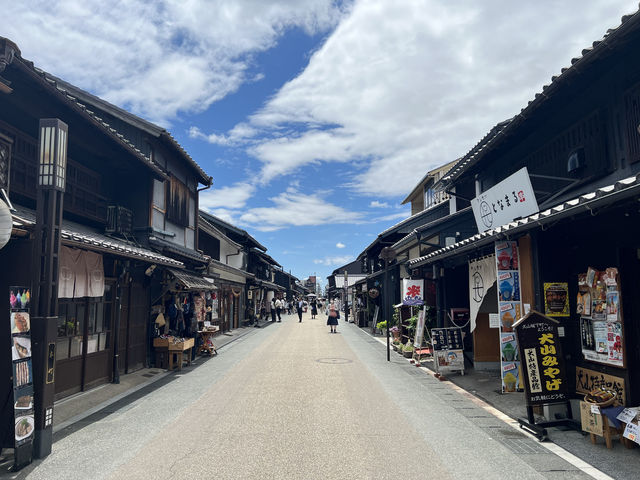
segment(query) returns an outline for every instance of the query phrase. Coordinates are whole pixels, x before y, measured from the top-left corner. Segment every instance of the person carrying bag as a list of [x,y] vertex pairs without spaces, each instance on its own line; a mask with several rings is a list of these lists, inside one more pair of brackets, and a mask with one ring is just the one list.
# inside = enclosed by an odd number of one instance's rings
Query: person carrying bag
[[336,329],[338,324],[338,320],[340,317],[339,311],[332,302],[329,307],[327,323],[330,327],[330,333],[337,333]]

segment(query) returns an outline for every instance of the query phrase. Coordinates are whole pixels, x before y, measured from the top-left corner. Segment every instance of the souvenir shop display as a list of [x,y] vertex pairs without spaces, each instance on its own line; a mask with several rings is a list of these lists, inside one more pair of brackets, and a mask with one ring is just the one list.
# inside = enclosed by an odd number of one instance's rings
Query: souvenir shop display
[[625,367],[624,344],[624,334],[619,272],[614,266],[601,271],[590,267],[587,272],[578,276],[577,312],[580,316],[580,329],[582,353],[585,360],[621,367]]

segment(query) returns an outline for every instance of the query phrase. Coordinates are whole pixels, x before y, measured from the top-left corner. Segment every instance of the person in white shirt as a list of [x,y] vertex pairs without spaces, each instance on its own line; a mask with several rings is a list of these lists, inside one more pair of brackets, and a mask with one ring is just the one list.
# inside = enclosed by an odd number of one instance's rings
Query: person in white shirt
[[281,299],[279,297],[275,302],[277,318],[278,318],[277,322],[281,322],[281,313],[283,304]]

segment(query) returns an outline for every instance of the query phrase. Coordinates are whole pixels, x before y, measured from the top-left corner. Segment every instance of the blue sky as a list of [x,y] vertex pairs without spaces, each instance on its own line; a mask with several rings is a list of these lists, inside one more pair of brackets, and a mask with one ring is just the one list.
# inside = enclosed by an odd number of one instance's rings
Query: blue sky
[[18,44],[24,58],[34,61],[36,66],[167,128],[201,166],[214,178],[214,188],[201,194],[201,207],[251,232],[283,267],[302,279],[314,274],[324,279],[334,269],[354,259],[382,231],[410,214],[400,203],[427,171],[464,155],[495,124],[518,113],[551,78],[610,28],[619,25],[621,15],[637,10],[637,1],[583,0],[520,2],[501,0],[443,2],[435,0],[222,0],[85,2],[78,0],[20,2],[0,0],[3,17],[0,33]]

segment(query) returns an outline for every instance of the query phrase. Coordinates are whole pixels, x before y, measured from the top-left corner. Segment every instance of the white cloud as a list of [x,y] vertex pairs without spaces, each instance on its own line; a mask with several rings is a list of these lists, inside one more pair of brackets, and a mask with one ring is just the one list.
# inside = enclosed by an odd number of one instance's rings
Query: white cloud
[[305,166],[328,162],[350,163],[357,169],[349,188],[360,193],[387,196],[406,194],[426,171],[463,155],[497,123],[518,113],[562,67],[569,65],[571,58],[604,34],[607,28],[619,25],[621,14],[638,10],[635,1],[627,0],[612,7],[610,0],[593,0],[586,9],[580,0],[559,3],[547,0],[532,3],[464,0],[451,4],[434,0],[356,1],[351,15],[345,18],[320,49],[313,54],[307,67],[298,77],[290,81],[259,111],[251,117],[251,124],[271,136],[249,150],[263,163],[263,180],[292,173]]
[[376,217],[375,220],[376,222],[383,221],[388,221],[404,219],[408,218],[411,214],[408,212],[400,212],[392,214],[391,214],[380,217]]
[[346,247],[346,245],[341,242],[338,242],[336,245],[337,248],[341,249]]
[[326,257],[322,259],[314,259],[313,262],[315,264],[329,266],[339,266],[347,264],[353,260],[353,256],[346,255],[344,256],[340,256]]
[[219,188],[212,187],[212,189],[202,191],[199,195],[199,207],[206,210],[211,210],[216,208],[239,209],[244,207],[255,191],[255,186],[247,183],[240,182],[230,186]]
[[300,193],[292,186],[286,191],[281,193],[277,196],[269,199],[274,206],[251,208],[240,214],[236,223],[241,226],[249,226],[262,231],[271,231],[280,229],[290,226],[311,226],[327,224],[354,223],[362,221],[363,215],[357,212],[351,212],[339,206],[327,202],[320,196],[313,194],[308,195]]
[[116,8],[109,2],[88,2],[80,0],[64,0],[56,2],[2,2],[3,22],[1,34],[17,43],[24,57],[35,62],[37,66],[150,120],[167,125],[181,112],[197,112],[205,110],[214,102],[237,90],[242,83],[261,80],[263,73],[249,72],[255,54],[272,48],[287,28],[301,28],[308,33],[325,32],[337,23],[343,13],[333,0],[245,0],[241,2],[234,0],[159,0],[152,2],[140,0],[120,0]]
[[389,206],[390,205],[386,202],[381,202],[376,200],[370,202],[369,207],[374,208],[388,208]]

